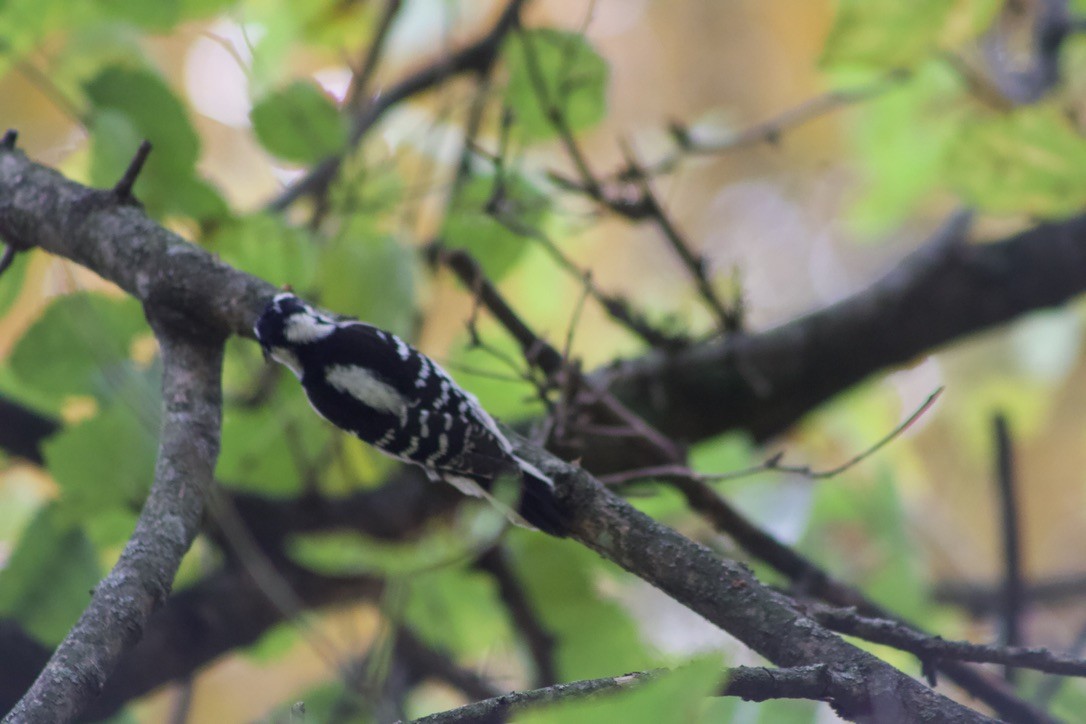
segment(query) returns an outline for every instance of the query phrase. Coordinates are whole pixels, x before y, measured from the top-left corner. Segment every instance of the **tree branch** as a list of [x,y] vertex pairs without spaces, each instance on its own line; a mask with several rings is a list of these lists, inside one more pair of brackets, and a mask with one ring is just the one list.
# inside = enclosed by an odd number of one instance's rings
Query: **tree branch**
[[831,687],[834,709],[843,717],[858,721],[913,721],[933,717],[946,722],[987,721],[986,717],[939,695],[881,660],[848,644],[799,612],[788,598],[760,584],[745,566],[723,559],[631,507],[583,471],[515,438],[518,454],[551,475],[570,519],[570,537],[649,583],[729,633],[774,664],[785,667],[822,664],[848,671],[866,681],[865,696],[858,699],[848,690]]
[[90,603],[30,689],[5,719],[7,723],[71,721],[99,694],[124,651],[138,642],[149,617],[167,598],[179,563],[199,530],[205,499],[218,453],[221,418],[221,369],[223,346],[221,338],[203,339],[184,335],[158,320],[154,309],[148,309],[163,355],[163,422],[154,482],[131,538],[110,574],[95,588]]
[[[543,706],[573,699],[582,699],[635,688],[669,673],[662,670],[636,672],[620,676],[578,681],[527,691],[514,692],[476,702],[465,706],[416,719],[412,724],[476,724],[480,722],[505,721],[512,715],[537,706]],[[764,701],[772,699],[792,698],[824,700],[830,697],[834,674],[823,664],[780,669],[741,666],[726,670],[721,677],[727,680],[719,692],[719,696],[733,696],[748,701]],[[856,689],[856,682],[840,682]]]
[[1086,290],[1086,216],[1041,225],[1000,241],[974,245],[963,243],[967,220],[960,215],[879,281],[845,300],[761,333],[735,336],[670,354],[655,352],[597,373],[596,377],[654,426],[684,441],[700,441],[732,429],[746,430],[760,441],[781,433],[816,406],[876,373],[910,361],[947,343],[1009,321],[1028,312],[1061,305]]
[[913,653],[927,665],[942,659],[952,659],[977,663],[994,663],[1012,667],[1028,668],[1048,673],[1081,677],[1086,676],[1086,660],[1054,653],[1046,648],[976,644],[964,641],[952,641],[920,633],[894,620],[870,618],[859,615],[854,609],[837,609],[820,606],[813,608],[814,617],[833,630]]
[[442,55],[386,89],[369,104],[358,102],[352,104],[357,110],[345,149],[342,153],[324,159],[302,178],[286,189],[268,204],[268,210],[282,211],[302,197],[322,194],[335,177],[348,151],[352,150],[386,112],[401,102],[434,88],[450,77],[471,72],[486,73],[497,59],[503,41],[516,24],[522,7],[527,0],[510,0],[490,30],[476,41],[449,55]]

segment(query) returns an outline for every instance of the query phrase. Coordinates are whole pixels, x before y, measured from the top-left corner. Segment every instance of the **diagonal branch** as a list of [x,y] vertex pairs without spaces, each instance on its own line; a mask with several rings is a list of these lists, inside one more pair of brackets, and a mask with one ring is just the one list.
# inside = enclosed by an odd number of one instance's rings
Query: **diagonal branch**
[[365,104],[359,99],[351,105],[357,110],[346,147],[342,153],[325,158],[304,176],[268,203],[268,210],[282,211],[304,196],[320,196],[335,177],[347,153],[354,148],[385,113],[398,104],[435,88],[452,76],[473,73],[486,74],[498,58],[503,41],[518,21],[520,10],[527,0],[510,0],[490,30],[476,41],[449,55],[442,55],[385,90],[369,104]]
[[977,644],[965,641],[954,641],[924,634],[893,620],[862,616],[854,610],[817,606],[812,611],[815,618],[833,630],[912,653],[923,661],[935,662],[946,659],[979,663],[996,663],[1011,667],[1028,668],[1048,673],[1080,677],[1086,676],[1086,659],[1055,653],[1047,648]]
[[653,425],[682,440],[699,441],[733,429],[745,430],[761,441],[776,436],[820,404],[874,374],[901,365],[966,336],[1001,325],[1031,311],[1062,305],[1086,290],[1086,214],[1060,222],[1043,224],[1001,240],[983,244],[964,243],[968,217],[956,216],[927,243],[875,283],[848,298],[767,331],[702,344],[674,353],[653,352],[598,374],[616,394]]
[[[466,724],[478,722],[505,721],[510,715],[534,708],[573,699],[580,699],[632,689],[667,674],[663,669],[561,684],[527,691],[514,692],[417,719],[413,724]],[[723,675],[726,681],[719,691],[719,696],[735,696],[747,701],[764,701],[772,699],[795,698],[823,700],[831,696],[830,689],[835,675],[827,667],[819,665],[779,669],[740,666],[725,671]]]
[[833,706],[840,716],[856,721],[920,721],[933,718],[946,722],[977,722],[989,719],[940,695],[872,655],[852,646],[800,612],[789,598],[761,584],[744,565],[717,557],[713,552],[649,518],[612,493],[582,469],[574,467],[512,435],[518,454],[552,476],[570,521],[570,537],[647,582],[733,636],[774,664],[787,667],[823,664],[862,678],[866,683],[862,697],[848,687],[829,687]]

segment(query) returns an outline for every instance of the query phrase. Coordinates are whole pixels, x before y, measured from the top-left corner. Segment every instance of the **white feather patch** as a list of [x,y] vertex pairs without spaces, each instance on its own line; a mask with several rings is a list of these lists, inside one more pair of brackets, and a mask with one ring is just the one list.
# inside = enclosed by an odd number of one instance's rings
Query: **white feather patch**
[[290,369],[300,381],[303,375],[303,369],[300,361],[294,353],[289,349],[281,347],[274,347],[270,349],[270,353],[273,358]]
[[475,481],[466,477],[453,474],[445,474],[441,476],[463,494],[474,497],[484,497],[489,498],[485,490]]
[[294,344],[307,344],[328,336],[336,330],[336,326],[333,322],[308,314],[294,314],[287,318],[284,333],[285,339]]
[[332,365],[325,371],[326,381],[335,388],[348,394],[374,409],[400,415],[406,411],[407,405],[400,393],[391,386],[377,378],[371,370],[355,365]]

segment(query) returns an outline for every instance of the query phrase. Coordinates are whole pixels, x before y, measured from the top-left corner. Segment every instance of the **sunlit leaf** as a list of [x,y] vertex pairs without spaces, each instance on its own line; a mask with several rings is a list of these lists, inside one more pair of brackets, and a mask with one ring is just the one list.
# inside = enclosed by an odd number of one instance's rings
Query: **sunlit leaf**
[[317,264],[319,248],[313,235],[306,230],[289,225],[281,215],[260,213],[233,219],[223,224],[206,242],[206,246],[228,263],[278,286],[289,285],[297,289],[307,289],[311,283]]
[[149,140],[154,148],[135,184],[134,192],[152,215],[180,214],[199,219],[212,218],[224,214],[227,207],[215,189],[194,174],[199,150],[199,140],[188,119],[186,108],[161,78],[148,70],[114,65],[105,68],[83,86],[94,109],[91,118],[91,181],[98,186],[112,186],[121,176],[142,140]]
[[337,313],[357,317],[383,328],[408,337],[415,320],[414,285],[415,258],[412,250],[397,242],[395,238],[385,234],[367,234],[357,236],[342,234],[324,247],[319,264],[314,288],[318,291],[320,304]]
[[857,145],[857,157],[865,177],[858,196],[849,212],[850,221],[863,235],[881,235],[901,224],[935,191],[946,187],[946,155],[967,113],[961,99],[961,79],[943,64],[930,63],[916,70],[909,80],[870,100],[858,111],[847,137]]
[[557,658],[562,679],[569,680],[591,678],[653,667],[655,663],[653,656],[642,642],[635,623],[619,603],[601,594],[598,581],[607,569],[595,554],[576,544],[526,532],[513,531],[508,540],[515,555],[517,575],[524,583],[544,624],[558,640]]
[[111,19],[128,22],[153,31],[169,31],[178,23],[184,20],[205,17],[221,11],[230,5],[234,4],[233,0],[161,0],[157,2],[145,2],[141,0],[99,0],[96,4],[105,16]]
[[448,213],[441,234],[442,240],[448,247],[467,250],[480,263],[490,279],[497,280],[503,277],[523,255],[534,234],[543,233],[543,223],[548,206],[547,197],[518,174],[506,174],[501,177],[489,175],[475,175],[463,186]]
[[878,68],[908,67],[914,64],[941,48],[954,47],[976,36],[985,30],[1002,4],[997,0],[914,0],[910,2],[895,0],[839,0],[834,22],[826,41],[821,62],[828,66],[856,65]]
[[91,591],[100,578],[96,552],[80,529],[62,522],[55,506],[47,506],[40,510],[23,533],[5,566],[0,569],[0,618],[11,617],[19,621],[26,630],[50,647],[60,642],[89,601]]
[[116,508],[135,507],[141,503],[152,482],[157,448],[157,420],[144,420],[129,406],[121,403],[112,405],[90,420],[66,428],[48,440],[43,447],[47,468],[62,490],[61,510],[73,520],[91,516],[98,512]]
[[411,577],[407,582],[410,586],[404,621],[424,639],[443,649],[463,653],[477,653],[512,640],[507,618],[498,598],[494,580],[486,574],[470,569],[445,567],[435,571]]
[[351,531],[334,531],[292,536],[288,543],[288,553],[293,560],[310,569],[326,575],[358,575],[367,574],[389,576],[412,574],[474,557],[482,550],[493,544],[506,524],[500,512],[479,500],[474,510],[463,511],[457,525],[441,525],[415,540],[404,542],[389,542],[376,540]]
[[135,368],[130,356],[130,347],[135,337],[147,330],[140,305],[130,298],[112,299],[99,294],[77,293],[57,299],[19,340],[9,359],[12,369],[22,382],[58,403],[68,395],[92,395],[101,400],[110,400]]
[[1024,213],[1041,216],[1060,216],[1080,212],[1086,202],[1086,140],[1058,107],[1043,105],[1019,109],[1004,115],[977,118],[962,127],[947,161],[947,170],[952,182],[970,203],[990,211]]
[[20,59],[52,33],[90,21],[98,13],[94,3],[70,2],[63,0],[7,0],[0,4],[0,71],[6,71],[9,64]]
[[[96,110],[112,110],[125,116],[139,132],[161,152],[152,155],[148,162],[147,170],[153,168],[152,164],[168,167],[172,170],[190,170],[197,159],[199,144],[197,136],[189,121],[185,107],[161,77],[147,70],[120,66],[111,66],[103,70],[84,86],[89,98]],[[106,179],[95,179],[104,182],[115,182],[116,176]]]
[[571,132],[582,131],[599,122],[606,113],[606,95],[609,71],[607,64],[582,35],[551,29],[543,28],[525,31],[507,40],[505,56],[509,69],[509,79],[505,98],[513,112],[517,131],[527,139],[539,139],[553,137],[556,131],[549,114],[552,108],[561,113]]
[[903,617],[923,620],[929,608],[919,560],[913,555],[917,545],[910,539],[901,499],[892,479],[884,473],[875,484],[861,491],[841,485],[817,486],[809,530],[801,547],[811,551],[814,557],[832,571],[843,565],[837,561],[852,560],[857,548],[862,548],[867,564],[863,570],[851,569],[849,574],[873,600],[888,606]]
[[[333,436],[341,434],[312,411],[297,380],[284,370],[279,387],[285,394],[277,396],[273,404],[266,404],[257,408],[233,408],[223,417],[222,448],[216,470],[217,477],[228,487],[278,497],[300,494],[308,482],[318,479],[331,460],[329,442]],[[306,475],[316,476],[307,482]]]
[[333,102],[318,86],[311,82],[297,81],[262,98],[252,109],[251,118],[257,138],[269,152],[285,160],[300,163],[314,163],[346,146],[347,134],[346,122]]

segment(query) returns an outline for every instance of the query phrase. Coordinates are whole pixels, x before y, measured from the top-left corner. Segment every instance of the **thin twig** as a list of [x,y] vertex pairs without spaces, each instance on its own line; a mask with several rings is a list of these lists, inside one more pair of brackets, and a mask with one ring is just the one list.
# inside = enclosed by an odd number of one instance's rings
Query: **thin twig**
[[645,314],[632,308],[628,300],[603,291],[594,282],[589,271],[583,270],[565,254],[551,238],[541,230],[524,223],[511,214],[500,204],[494,204],[490,215],[513,233],[537,241],[558,266],[580,282],[585,292],[604,309],[613,320],[640,338],[651,347],[669,350],[676,350],[689,346],[691,340],[685,335],[660,329],[649,322]]
[[[1001,520],[1004,566],[1004,596],[1002,616],[1002,644],[1006,646],[1019,646],[1022,641],[1020,624],[1024,595],[1024,587],[1021,568],[1019,514],[1017,505],[1013,449],[1006,417],[1000,413],[993,418],[993,430],[996,443],[996,485],[1001,507]],[[1008,665],[1004,673],[1005,678],[1012,683],[1016,680],[1014,669]]]
[[365,102],[367,89],[383,55],[385,45],[394,22],[403,5],[403,0],[387,0],[385,4],[372,38],[369,44],[364,59],[356,72],[352,73],[352,78],[345,97],[344,106],[356,112]]
[[[676,151],[663,159],[647,166],[645,170],[652,176],[668,173],[677,168],[684,155],[717,155],[764,143],[773,144],[778,143],[785,133],[830,113],[878,96],[900,85],[911,77],[911,73],[904,69],[895,69],[871,83],[854,89],[831,91],[809,99],[766,120],[750,126],[720,141],[699,141],[686,126],[676,123],[671,123],[671,133],[678,146]],[[619,180],[625,178],[628,172],[624,169],[608,178]]]
[[[413,724],[461,724],[506,721],[515,713],[572,699],[582,700],[600,695],[634,688],[669,674],[665,669],[625,674],[621,676],[565,683],[527,691],[513,692],[414,720]],[[722,685],[715,695],[737,697],[747,701],[766,701],[774,699],[794,699],[825,700],[831,696],[831,687],[848,685],[844,677],[836,675],[829,666],[816,665],[781,668],[739,666],[721,673]],[[853,696],[860,698],[865,694],[852,684]]]
[[[675,478],[671,483],[686,499],[689,506],[707,519],[717,531],[728,536],[747,554],[764,562],[791,580],[804,594],[837,606],[854,607],[864,615],[875,618],[896,619],[894,615],[869,599],[859,590],[830,576],[826,571],[752,522],[720,496],[706,483],[692,479]],[[936,668],[963,689],[995,710],[1001,717],[1014,722],[1050,722],[1054,720],[1042,710],[1022,700],[1004,681],[955,661],[937,662]],[[898,619],[902,625],[910,625]],[[919,635],[927,635],[917,629]]]
[[323,160],[301,179],[284,190],[266,206],[269,211],[283,211],[301,198],[309,196],[321,196],[334,179],[347,153],[356,146],[368,132],[389,109],[415,96],[433,89],[452,76],[472,72],[479,72],[492,66],[500,53],[502,42],[517,21],[520,10],[526,0],[510,0],[490,30],[476,41],[451,54],[444,54],[387,88],[371,103],[366,105],[354,119],[348,142],[343,151]]
[[588,163],[587,158],[577,143],[575,137],[562,109],[556,104],[552,98],[537,55],[532,34],[520,27],[517,37],[521,44],[527,74],[538,102],[545,116],[557,133],[561,142],[579,174],[582,183],[589,194],[595,198],[602,197],[602,189]]
[[927,665],[934,661],[952,659],[965,662],[1001,664],[1068,676],[1086,677],[1086,660],[1055,653],[1045,648],[975,644],[964,641],[953,641],[921,633],[897,621],[861,616],[855,609],[814,606],[812,610],[813,617],[832,630],[913,653]]
[[728,481],[769,472],[782,472],[796,474],[814,480],[828,479],[841,474],[868,458],[888,444],[914,424],[919,418],[929,410],[945,388],[939,387],[905,420],[873,445],[841,464],[827,470],[815,470],[806,465],[798,466],[780,464],[784,453],[776,453],[760,464],[722,474],[702,474],[680,465],[667,465],[631,470],[600,477],[601,481],[610,486],[620,486],[646,480],[661,480],[690,479],[705,483]]
[[723,333],[736,330],[735,316],[724,305],[717,294],[708,276],[706,260],[703,256],[694,252],[689,242],[679,230],[654,193],[648,175],[644,173],[631,147],[623,142],[623,151],[628,167],[634,171],[635,178],[641,194],[641,203],[648,208],[648,218],[653,222],[685,267],[694,281],[702,300],[716,318],[718,329]]
[[113,194],[118,200],[125,201],[133,200],[132,191],[134,185],[152,149],[152,145],[146,138],[141,143],[123,175],[113,188]]
[[[478,299],[517,342],[529,363],[536,366],[552,379],[560,379],[562,373],[569,369],[559,351],[534,333],[512,308],[486,276],[477,261],[464,250],[434,249],[436,259],[451,269],[460,279],[463,284],[476,293]],[[683,459],[683,454],[676,444],[626,408],[612,395],[601,387],[591,385],[584,387],[593,398],[591,403],[604,422],[626,425],[637,432],[652,450],[652,458],[661,462],[675,463]]]

